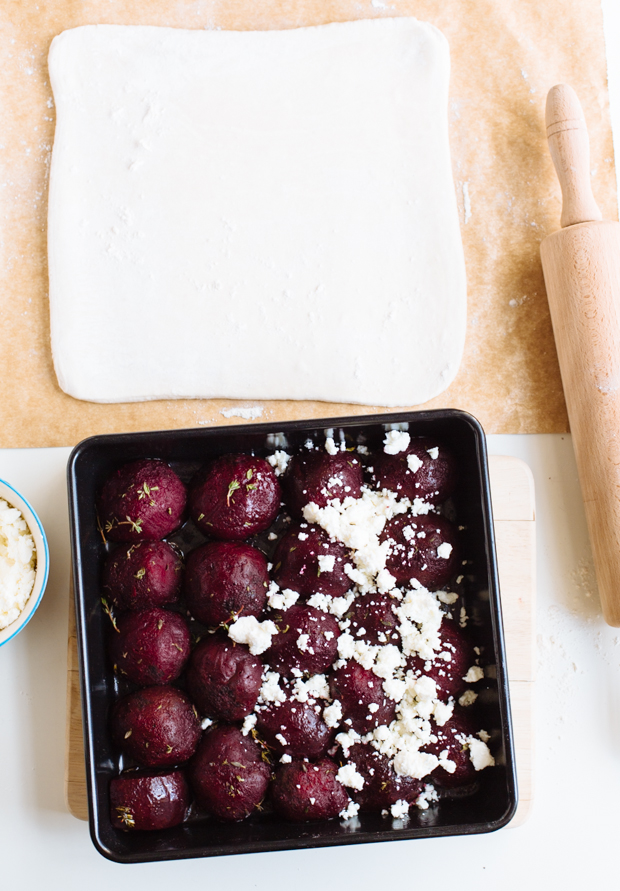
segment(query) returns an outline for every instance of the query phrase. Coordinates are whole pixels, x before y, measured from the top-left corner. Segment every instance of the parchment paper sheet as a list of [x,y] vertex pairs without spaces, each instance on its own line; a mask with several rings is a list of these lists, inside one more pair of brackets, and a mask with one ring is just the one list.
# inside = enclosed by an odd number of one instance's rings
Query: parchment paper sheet
[[[564,432],[567,419],[539,257],[539,241],[559,227],[560,191],[546,147],[543,106],[548,89],[557,82],[571,83],[582,101],[591,139],[593,191],[606,218],[617,219],[616,190],[600,0],[418,0],[260,0],[145,0],[141,3],[116,0],[42,0],[38,3],[4,0],[0,4],[0,58],[3,77],[0,92],[0,359],[0,447],[40,447],[70,445],[96,433],[239,423],[239,410],[254,407],[258,421],[374,413],[379,407],[306,402],[236,403],[227,400],[158,402],[121,405],[97,405],[76,401],[59,390],[53,370],[49,341],[46,251],[47,184],[54,129],[54,110],[46,63],[49,44],[59,31],[88,23],[143,24],[191,28],[254,29],[288,28],[380,16],[411,15],[439,26],[449,39],[452,57],[450,120],[454,178],[459,202],[468,278],[469,314],[467,341],[461,371],[449,389],[424,407],[458,407],[476,415],[489,433]],[[406,331],[395,349],[407,349]]]

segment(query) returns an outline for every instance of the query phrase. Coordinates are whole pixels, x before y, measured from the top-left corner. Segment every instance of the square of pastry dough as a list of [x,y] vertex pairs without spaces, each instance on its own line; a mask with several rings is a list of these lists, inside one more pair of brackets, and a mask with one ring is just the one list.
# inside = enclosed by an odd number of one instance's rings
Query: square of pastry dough
[[467,324],[465,272],[449,150],[447,114],[449,55],[447,41],[435,27],[407,17],[352,22],[284,31],[252,32],[192,31],[156,27],[86,26],[61,33],[51,44],[49,66],[57,116],[50,182],[48,239],[52,351],[60,387],[75,398],[97,402],[122,402],[182,397],[318,400],[391,406],[421,404],[445,389],[458,371]]

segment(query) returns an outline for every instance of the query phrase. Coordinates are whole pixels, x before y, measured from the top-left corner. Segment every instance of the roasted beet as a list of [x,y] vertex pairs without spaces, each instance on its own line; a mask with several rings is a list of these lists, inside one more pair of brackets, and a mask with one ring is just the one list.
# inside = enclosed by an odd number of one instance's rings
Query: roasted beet
[[332,456],[323,450],[309,452],[306,451],[293,456],[281,481],[286,505],[293,516],[302,519],[304,506],[312,502],[322,508],[334,499],[342,500],[348,496],[359,499],[363,480],[362,467],[358,458],[352,452],[340,451]]
[[229,622],[238,615],[258,617],[265,606],[269,579],[266,559],[262,553],[248,544],[241,542],[210,542],[192,551],[187,558],[184,591],[188,609],[197,620],[208,626],[215,626]]
[[170,828],[180,824],[186,819],[191,800],[190,790],[183,772],[179,770],[168,771],[128,772],[110,780],[110,809],[112,825],[119,829],[130,830],[158,830]]
[[142,689],[127,695],[118,701],[113,708],[111,718],[111,733],[113,741],[125,753],[147,767],[166,767],[188,760],[194,753],[201,734],[201,725],[195,709],[187,696],[174,687],[164,686],[155,686]]
[[158,459],[144,459],[125,464],[107,479],[102,489],[98,503],[99,520],[105,536],[113,542],[159,541],[179,528],[184,518],[187,496],[184,484],[168,464]]
[[383,724],[389,725],[395,716],[395,703],[384,695],[382,679],[351,659],[343,666],[332,672],[329,683],[332,698],[340,701],[341,705],[344,725],[363,735]]
[[407,662],[407,668],[412,670],[416,676],[427,675],[435,681],[440,699],[446,700],[450,697],[456,697],[463,692],[467,685],[464,678],[468,671],[475,661],[475,655],[471,644],[464,633],[455,622],[444,618],[440,630],[440,634],[442,646],[433,660],[425,660],[418,656],[410,657]]
[[392,643],[398,645],[400,638],[397,630],[399,623],[395,610],[398,605],[396,601],[387,594],[370,593],[356,598],[345,616],[351,623],[349,633],[355,638],[360,638],[370,644],[375,645]]
[[437,590],[445,586],[460,566],[460,551],[457,527],[442,515],[434,514],[423,516],[413,516],[409,514],[401,514],[387,522],[380,537],[381,542],[390,540],[390,550],[385,566],[396,579],[397,584],[406,584],[413,578],[417,579],[423,586],[432,591]]
[[266,460],[252,455],[225,455],[213,462],[191,481],[189,496],[189,509],[192,520],[201,531],[214,538],[226,540],[242,540],[267,529],[277,517],[281,499],[281,491],[279,483],[273,470]]
[[271,616],[279,632],[272,640],[272,646],[264,655],[265,662],[281,674],[287,676],[292,676],[295,670],[311,674],[321,674],[337,659],[337,640],[340,635],[340,629],[334,617],[319,610],[308,606],[294,606],[288,610]]
[[348,762],[354,765],[356,770],[364,779],[364,784],[361,790],[352,790],[351,795],[360,806],[360,811],[369,811],[386,809],[400,800],[414,803],[424,788],[424,783],[417,779],[397,775],[387,757],[381,754],[370,744],[356,744],[349,749]]
[[286,754],[296,757],[319,758],[327,752],[333,733],[322,719],[320,706],[315,706],[289,699],[284,702],[271,704],[259,712],[256,729],[265,742],[278,754]]
[[189,767],[189,777],[198,804],[220,819],[228,821],[244,820],[263,801],[271,776],[271,768],[263,759],[261,750],[251,737],[245,737],[238,728],[230,726],[219,726],[205,734]]
[[154,609],[126,613],[117,618],[115,630],[111,632],[109,651],[114,669],[132,682],[143,686],[167,684],[179,677],[190,654],[191,644],[191,636],[185,620],[180,614],[156,608]]
[[348,550],[340,542],[334,541],[317,525],[302,524],[291,527],[281,538],[273,556],[273,576],[280,588],[293,590],[304,596],[320,593],[334,597],[340,596],[347,592],[351,586],[351,581],[344,571],[344,566],[351,561]]
[[108,557],[104,566],[103,577],[103,594],[113,604],[124,610],[139,610],[166,605],[177,601],[181,592],[183,563],[182,555],[176,547],[164,541],[134,544],[116,548]]
[[272,786],[271,794],[274,810],[286,819],[295,822],[299,822],[330,819],[339,815],[349,805],[349,797],[345,788],[337,779],[338,766],[328,757],[314,764],[303,761],[296,761],[278,766]]
[[452,453],[449,449],[433,440],[423,437],[412,439],[408,448],[396,454],[389,454],[383,451],[373,454],[371,480],[374,487],[378,489],[387,489],[397,494],[400,498],[421,499],[428,503],[439,504],[446,500],[453,492],[458,481],[456,461]]
[[473,783],[476,778],[476,771],[470,756],[468,738],[473,737],[477,740],[474,727],[470,719],[462,710],[457,708],[452,717],[446,724],[440,727],[433,723],[432,727],[433,733],[437,738],[437,742],[426,745],[423,750],[440,758],[445,752],[445,756],[456,765],[455,770],[451,773],[440,765],[431,773],[432,781],[443,788],[455,788]]
[[202,714],[222,720],[232,722],[242,719],[252,711],[257,701],[262,681],[263,665],[257,657],[250,654],[248,648],[219,635],[207,637],[200,641],[192,654],[187,674],[187,685],[190,696]]

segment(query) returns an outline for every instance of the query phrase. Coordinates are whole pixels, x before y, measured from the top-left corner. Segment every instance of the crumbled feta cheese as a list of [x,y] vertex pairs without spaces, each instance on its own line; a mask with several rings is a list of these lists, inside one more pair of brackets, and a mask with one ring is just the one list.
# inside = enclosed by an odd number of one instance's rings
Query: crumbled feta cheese
[[394,803],[391,807],[391,813],[392,817],[397,819],[401,819],[409,815],[409,811],[410,805],[406,801],[401,799]]
[[423,462],[417,455],[413,454],[409,454],[407,457],[407,461],[408,467],[411,472],[415,473],[423,466]]
[[33,590],[35,579],[36,556],[34,539],[20,510],[11,506],[6,500],[0,498],[0,630],[9,626],[17,619],[24,608]]
[[251,714],[246,716],[241,729],[244,736],[247,736],[250,732],[255,726],[257,721],[257,714]]
[[320,572],[333,572],[335,565],[336,557],[333,555],[318,555],[318,563]]
[[356,449],[356,450],[360,455],[367,456],[369,453],[367,446],[363,445],[358,445]]
[[275,739],[276,739],[280,742],[282,746],[287,746],[288,744],[287,740],[285,738],[281,733],[277,733],[276,735],[275,733]]
[[458,701],[460,706],[467,707],[471,705],[475,702],[478,697],[478,694],[472,690],[468,689],[461,696]]
[[284,473],[289,462],[291,456],[282,450],[276,450],[273,455],[267,457],[268,462],[274,469],[275,474],[278,476]]
[[309,645],[309,634],[300,634],[297,640],[297,646],[300,651],[305,652],[309,652],[313,649]]
[[448,542],[442,542],[438,547],[436,552],[438,557],[448,560],[453,550],[453,546]]
[[251,654],[258,656],[270,648],[272,636],[278,633],[278,629],[272,621],[268,620],[260,622],[253,616],[239,617],[229,628],[228,633],[229,637],[236,642],[248,645]]
[[467,673],[463,679],[466,683],[475,683],[481,680],[484,676],[484,670],[479,666],[475,665],[470,667]]
[[300,595],[296,592],[290,589],[285,589],[280,592],[278,585],[272,581],[268,589],[267,598],[268,605],[273,609],[280,610],[287,610],[293,606],[298,600]]
[[432,448],[427,450],[427,452],[431,458],[431,459],[436,460],[438,457],[439,451],[438,447],[434,447]]
[[363,776],[357,772],[354,762],[350,762],[339,768],[336,777],[341,784],[347,787],[353,788],[359,791],[363,788],[365,782]]
[[335,455],[339,452],[339,448],[335,444],[333,437],[327,437],[325,441],[325,449],[329,455]]
[[390,430],[386,435],[384,441],[384,452],[387,454],[394,455],[406,450],[410,443],[410,436],[407,432],[399,430]]
[[201,725],[201,729],[205,731],[209,727],[214,723],[212,719],[207,717],[202,720]]
[[466,743],[468,746],[470,759],[476,771],[479,771],[495,764],[495,761],[488,747],[485,742],[472,736],[467,738]]
[[297,678],[294,683],[292,697],[294,699],[301,702],[306,702],[310,699],[329,699],[329,687],[325,675],[321,674],[312,675],[306,682],[301,678]]
[[350,800],[347,808],[340,812],[339,816],[341,819],[348,820],[352,819],[356,817],[359,811],[360,805]]
[[323,719],[326,725],[331,728],[337,727],[340,723],[342,719],[342,708],[340,700],[334,700],[333,704],[326,706],[323,710]]
[[438,599],[443,603],[447,605],[452,605],[458,598],[458,594],[452,592],[440,591],[437,594]]
[[284,764],[291,763],[292,759],[291,755],[285,753],[279,758],[280,763]]
[[361,740],[361,736],[356,731],[351,728],[347,732],[343,732],[336,735],[336,740],[342,747],[345,757],[348,757],[350,747],[354,745]]
[[308,534],[303,532],[299,532],[297,537],[299,541],[303,541],[307,540],[308,536]]
[[267,671],[264,675],[262,685],[259,694],[259,701],[263,703],[276,702],[284,702],[286,699],[286,695],[279,685],[280,676],[277,672]]
[[426,784],[422,793],[421,792],[416,801],[416,806],[421,810],[425,810],[429,807],[429,803],[432,802],[437,801],[439,797],[434,787],[430,784]]

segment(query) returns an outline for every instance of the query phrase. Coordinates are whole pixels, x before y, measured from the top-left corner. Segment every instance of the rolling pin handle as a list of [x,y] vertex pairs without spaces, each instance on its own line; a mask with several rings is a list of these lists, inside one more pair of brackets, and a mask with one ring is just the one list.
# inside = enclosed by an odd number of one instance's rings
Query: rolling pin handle
[[561,223],[562,228],[579,223],[601,220],[602,215],[593,196],[590,181],[590,151],[588,133],[581,105],[574,90],[568,85],[560,84],[551,88],[547,96],[546,109],[547,136],[551,155],[561,187],[563,201]]

